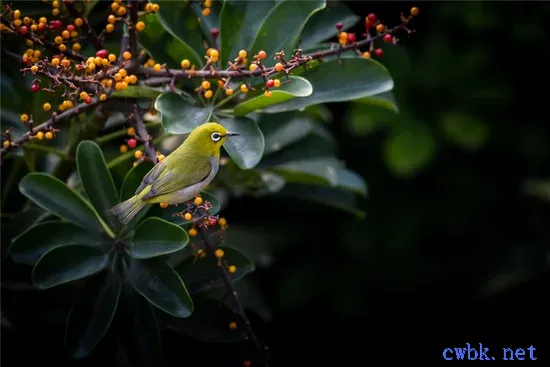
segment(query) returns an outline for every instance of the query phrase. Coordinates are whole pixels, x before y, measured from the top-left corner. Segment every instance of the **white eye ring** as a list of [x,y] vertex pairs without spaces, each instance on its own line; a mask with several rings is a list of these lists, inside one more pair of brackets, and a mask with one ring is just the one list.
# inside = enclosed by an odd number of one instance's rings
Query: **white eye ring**
[[215,132],[211,134],[211,138],[214,142],[218,142],[221,138],[221,135],[219,133]]

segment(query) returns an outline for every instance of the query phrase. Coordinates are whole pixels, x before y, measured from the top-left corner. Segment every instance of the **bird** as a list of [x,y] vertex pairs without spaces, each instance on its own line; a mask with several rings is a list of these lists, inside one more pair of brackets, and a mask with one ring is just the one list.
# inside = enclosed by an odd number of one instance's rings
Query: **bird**
[[220,153],[221,146],[227,138],[240,135],[235,132],[231,132],[219,123],[213,122],[207,122],[194,128],[182,144],[164,159],[156,164],[143,178],[134,195],[128,199],[116,205],[110,209],[110,213],[118,218],[123,225],[127,225],[142,209],[148,205],[156,203],[165,203],[171,205],[183,203],[199,195],[200,191],[207,187],[219,171]]

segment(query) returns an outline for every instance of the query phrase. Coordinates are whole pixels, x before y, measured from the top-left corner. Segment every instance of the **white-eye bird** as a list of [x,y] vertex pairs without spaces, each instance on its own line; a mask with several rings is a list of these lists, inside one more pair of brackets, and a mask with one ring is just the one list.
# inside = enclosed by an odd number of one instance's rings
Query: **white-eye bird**
[[195,197],[211,182],[218,172],[221,146],[227,137],[239,135],[238,133],[230,132],[219,123],[209,122],[195,128],[181,145],[163,160],[159,162],[145,175],[134,196],[116,205],[110,210],[113,215],[117,216],[121,223],[126,225],[147,205],[157,203],[177,204],[185,202]]

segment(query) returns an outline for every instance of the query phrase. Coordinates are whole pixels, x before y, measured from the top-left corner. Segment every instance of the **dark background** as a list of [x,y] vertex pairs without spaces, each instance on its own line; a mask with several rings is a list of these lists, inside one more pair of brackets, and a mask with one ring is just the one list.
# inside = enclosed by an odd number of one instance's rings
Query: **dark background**
[[[537,362],[548,363],[548,264],[550,232],[550,208],[548,202],[523,191],[525,180],[547,178],[550,173],[550,131],[546,109],[547,90],[548,34],[545,30],[550,4],[541,2],[351,2],[347,4],[361,17],[373,12],[390,24],[397,24],[399,13],[415,5],[421,9],[411,38],[403,37],[398,49],[387,49],[383,61],[396,80],[395,95],[405,123],[427,127],[436,141],[436,148],[423,166],[407,176],[394,174],[383,153],[386,142],[395,132],[396,126],[377,126],[367,134],[351,127],[348,120],[349,104],[329,104],[335,118],[330,127],[340,143],[340,158],[368,181],[369,197],[361,204],[368,214],[362,222],[344,212],[307,202],[269,199],[233,198],[224,214],[233,224],[255,225],[277,235],[270,245],[274,261],[269,269],[258,268],[253,276],[264,292],[274,317],[267,324],[251,314],[252,325],[262,340],[271,347],[269,362],[273,366],[332,364],[365,364],[398,360],[415,362],[442,361],[443,349],[481,343],[499,357],[501,348],[536,348]],[[206,345],[172,333],[163,333],[166,365],[241,366],[243,359],[252,359],[252,366],[264,364],[249,345]],[[64,365],[65,358],[58,346],[64,330],[45,335],[37,330],[35,337],[2,331],[2,353],[13,365],[36,360]],[[451,113],[479,120],[488,131],[483,144],[475,149],[467,149],[446,136],[441,122]],[[97,365],[106,349],[104,344],[89,359],[76,365]],[[32,346],[26,354],[14,352]],[[357,34],[362,33],[362,22],[358,23]]]

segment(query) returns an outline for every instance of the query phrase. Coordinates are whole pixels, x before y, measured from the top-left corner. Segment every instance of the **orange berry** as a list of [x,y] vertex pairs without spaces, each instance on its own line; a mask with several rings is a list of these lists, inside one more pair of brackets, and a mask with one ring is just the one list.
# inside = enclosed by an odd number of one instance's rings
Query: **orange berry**
[[376,31],[379,33],[380,33],[384,32],[385,28],[386,27],[382,24],[378,24],[376,27]]
[[193,237],[197,235],[197,230],[193,228],[191,228],[188,232],[189,236]]
[[160,203],[160,207],[163,208],[169,207],[168,206],[168,204],[166,203]]
[[120,153],[123,154],[127,152],[128,150],[128,146],[126,145],[121,145],[119,149]]
[[236,330],[237,329],[237,325],[236,322],[230,322],[229,324],[229,328],[232,330]]
[[224,255],[224,251],[221,249],[217,249],[215,252],[215,256],[218,258],[222,258]]
[[72,47],[72,49],[76,52],[80,51],[81,49],[81,45],[78,43],[74,43]]
[[26,114],[21,114],[20,117],[21,122],[26,123],[29,121],[29,116]]
[[57,67],[59,65],[60,61],[60,59],[58,58],[53,58],[51,62],[51,64],[53,67]]
[[157,63],[153,66],[154,71],[158,72],[159,70],[160,72],[161,66],[161,65]]
[[114,26],[113,24],[107,24],[105,28],[106,32],[111,33],[113,32],[115,27]]
[[233,89],[229,88],[225,90],[225,94],[228,96],[231,96],[233,93]]
[[57,36],[54,38],[54,42],[59,45],[60,44],[64,41],[63,40],[61,36]]
[[184,218],[184,219],[188,221],[192,219],[192,214],[190,213],[185,213]]
[[279,79],[275,79],[274,78],[273,83],[274,81],[273,86],[277,88],[280,87],[281,83]]
[[370,59],[371,55],[369,52],[364,52],[362,55],[363,57],[368,59],[369,57]]
[[201,88],[204,89],[210,89],[211,85],[211,83],[207,81],[203,81],[201,85]]
[[45,133],[45,136],[46,140],[49,140],[53,139],[53,133],[49,131]]
[[43,140],[44,139],[44,135],[46,135],[41,131],[36,134],[36,138],[39,140]]
[[79,17],[80,18],[76,18],[74,23],[76,23],[74,24],[78,27],[82,26],[83,22],[83,19]]
[[49,111],[51,108],[51,104],[49,103],[44,103],[43,106],[44,111]]
[[258,57],[261,59],[265,59],[267,56],[266,52],[262,50],[263,51],[261,51],[258,53]]
[[202,15],[205,17],[209,16],[211,12],[210,8],[204,8],[202,11]]
[[130,60],[132,57],[131,53],[127,51],[126,50],[123,54],[123,58],[126,60]]
[[412,7],[410,11],[411,15],[413,16],[417,16],[419,13],[419,9],[416,7]]
[[231,264],[228,268],[228,271],[231,273],[235,273],[237,269],[236,266],[232,265]]
[[108,55],[108,59],[111,63],[112,62],[116,61],[116,55],[112,54],[110,54]]
[[198,206],[202,204],[203,203],[203,199],[199,196],[195,198],[194,203],[194,204]]
[[281,63],[277,63],[275,66],[275,70],[278,72],[282,71],[284,67]]
[[70,36],[70,32],[66,30],[64,30],[61,34],[63,38],[68,39]]
[[265,98],[266,97],[270,97],[272,96],[272,92],[268,90],[267,89],[264,93]]
[[143,31],[145,28],[145,23],[141,21],[140,21],[138,22],[137,22],[136,26],[136,30],[139,32]]
[[185,59],[181,61],[181,67],[185,69],[189,67],[190,65],[190,61],[187,59]]
[[157,4],[152,4],[152,11],[154,12],[158,12],[160,8],[161,7]]
[[122,68],[122,70],[121,68],[118,72],[122,77],[126,77],[127,76],[127,72],[126,70]]
[[244,93],[247,93],[248,92],[248,88],[246,84],[242,84],[240,87],[240,91]]

